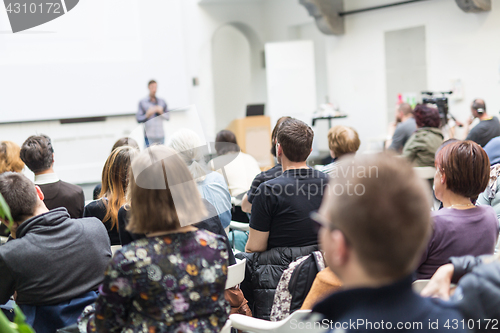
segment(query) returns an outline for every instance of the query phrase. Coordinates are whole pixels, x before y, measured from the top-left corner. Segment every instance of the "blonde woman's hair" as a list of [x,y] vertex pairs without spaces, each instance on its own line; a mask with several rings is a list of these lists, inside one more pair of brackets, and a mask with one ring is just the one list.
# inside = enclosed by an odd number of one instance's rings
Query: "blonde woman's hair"
[[199,193],[191,175],[185,164],[174,150],[161,145],[148,147],[133,160],[129,178],[130,214],[130,221],[126,230],[135,233],[148,233],[164,231],[171,231],[203,220],[207,214]]
[[99,196],[106,207],[106,214],[102,221],[112,220],[111,230],[116,226],[118,230],[118,211],[126,202],[126,192],[129,180],[129,171],[132,159],[138,154],[138,150],[136,148],[128,146],[124,146],[114,149],[111,153],[105,163],[102,174],[102,188]]
[[9,171],[14,172],[21,172],[24,167],[24,163],[20,157],[20,147],[15,143],[11,141],[2,141],[0,144],[0,173]]
[[174,133],[170,138],[167,144],[167,146],[171,148],[178,153],[180,158],[183,160],[195,181],[200,182],[206,178],[206,174],[209,172],[204,161],[203,148],[205,146],[201,139],[194,131],[184,128]]

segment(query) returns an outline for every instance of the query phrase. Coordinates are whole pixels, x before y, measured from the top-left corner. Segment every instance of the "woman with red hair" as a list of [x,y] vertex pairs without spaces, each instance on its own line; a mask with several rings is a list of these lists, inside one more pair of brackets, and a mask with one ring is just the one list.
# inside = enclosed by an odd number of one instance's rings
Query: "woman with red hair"
[[434,178],[435,197],[443,203],[443,208],[437,211],[432,212],[433,224],[432,236],[417,271],[417,279],[429,279],[439,267],[449,262],[449,258],[470,255],[475,256],[487,254],[493,254],[499,227],[495,212],[492,207],[484,205],[479,207],[474,204],[479,194],[483,192],[488,185],[490,172],[489,158],[486,153],[479,145],[472,141],[457,141],[444,147],[438,152],[435,163],[436,171]]
[[443,142],[443,135],[440,128],[441,120],[439,113],[437,109],[422,104],[418,104],[413,111],[417,127],[417,131],[412,134],[406,143],[403,149],[403,154],[413,165],[417,167],[434,166],[434,157],[437,150]]

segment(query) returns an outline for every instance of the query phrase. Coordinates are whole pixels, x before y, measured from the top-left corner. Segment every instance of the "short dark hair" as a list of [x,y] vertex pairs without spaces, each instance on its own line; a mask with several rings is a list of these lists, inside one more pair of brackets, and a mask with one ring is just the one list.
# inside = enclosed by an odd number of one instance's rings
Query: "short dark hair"
[[484,100],[478,98],[474,100],[471,107],[475,110],[479,112],[478,110],[480,109],[484,110],[480,113],[486,113],[486,106]]
[[271,143],[272,145],[271,150],[271,154],[276,157],[276,142],[278,133],[281,126],[287,119],[291,119],[291,117],[289,116],[283,116],[278,119],[276,124],[272,132],[271,137]]
[[33,215],[37,204],[37,194],[34,183],[30,181],[27,177],[20,173],[10,172],[6,172],[0,175],[0,193],[4,198],[10,209],[13,220],[18,223],[24,222],[25,220]]
[[441,120],[438,109],[422,104],[418,104],[415,108],[413,112],[417,127],[421,128],[422,127],[430,127],[439,128],[441,125]]
[[215,148],[217,152],[217,155],[224,155],[228,153],[234,152],[238,153],[240,152],[240,148],[238,145],[236,137],[234,133],[228,130],[222,130],[217,133],[216,138]]
[[[338,228],[355,251],[361,264],[368,274],[374,277],[386,277],[397,279],[414,272],[431,231],[431,217],[428,191],[424,183],[415,173],[411,165],[405,160],[386,153],[376,154],[344,157],[340,164],[339,168],[356,170],[356,172],[339,172],[339,176],[331,178],[328,190],[321,205],[332,228]],[[354,193],[347,189],[352,188]]]
[[150,80],[148,83],[148,88],[151,84],[155,84],[158,83],[154,80]]
[[401,103],[398,108],[398,111],[401,111],[405,116],[411,114],[412,114],[413,110],[410,104],[406,103]]
[[283,122],[280,128],[278,135],[277,140],[283,150],[284,155],[292,162],[302,162],[306,161],[311,152],[311,150],[314,134],[311,128],[304,122],[294,118],[290,118]]
[[480,193],[484,191],[488,185],[490,177],[490,164],[489,157],[480,145],[472,141],[468,140],[466,141],[458,141],[443,147],[436,157],[435,161],[435,165],[438,170],[446,176],[446,185],[452,192],[475,201]]
[[20,155],[21,159],[28,167],[31,171],[35,173],[44,171],[48,169],[52,166],[53,160],[53,156],[54,150],[52,146],[51,139],[47,135],[38,135],[30,136],[23,144],[21,148]]

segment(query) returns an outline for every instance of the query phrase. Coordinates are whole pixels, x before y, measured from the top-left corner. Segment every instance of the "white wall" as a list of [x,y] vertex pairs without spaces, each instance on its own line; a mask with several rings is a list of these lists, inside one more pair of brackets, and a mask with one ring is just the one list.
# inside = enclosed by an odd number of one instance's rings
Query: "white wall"
[[214,104],[216,120],[216,132],[226,128],[233,119],[245,117],[246,104],[249,104],[251,88],[251,64],[250,55],[251,55],[249,42],[245,36],[236,28],[230,25],[225,25],[216,31],[213,38],[212,49],[213,72],[214,82]]

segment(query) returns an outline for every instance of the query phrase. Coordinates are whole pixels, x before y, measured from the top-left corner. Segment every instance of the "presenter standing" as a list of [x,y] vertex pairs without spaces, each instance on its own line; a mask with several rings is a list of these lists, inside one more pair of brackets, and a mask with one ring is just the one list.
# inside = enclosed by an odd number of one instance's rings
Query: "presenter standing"
[[163,120],[169,120],[169,112],[165,100],[156,97],[157,86],[157,82],[153,80],[148,82],[149,96],[143,99],[139,103],[139,107],[136,118],[139,123],[144,123],[145,139],[146,147],[155,144],[164,144],[165,136],[163,126]]

